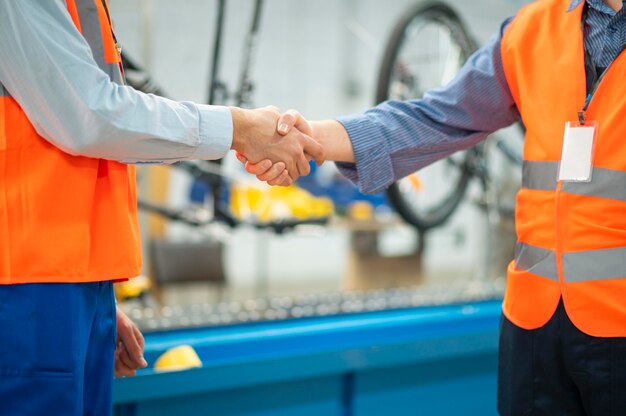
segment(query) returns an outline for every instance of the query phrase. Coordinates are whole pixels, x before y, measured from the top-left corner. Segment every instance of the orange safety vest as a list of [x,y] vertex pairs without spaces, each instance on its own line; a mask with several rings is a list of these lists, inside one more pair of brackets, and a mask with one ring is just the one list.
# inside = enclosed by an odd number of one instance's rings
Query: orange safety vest
[[[135,168],[117,162],[71,155],[63,152],[38,135],[20,106],[0,83],[0,284],[56,282],[82,282],[121,279],[137,276],[141,270],[140,238],[137,217]],[[120,59],[109,21],[107,3],[101,0],[67,0],[68,11],[77,28],[89,43],[95,60],[114,82],[123,83],[119,65]]]
[[542,326],[551,318],[562,296],[568,316],[576,327],[589,335],[601,337],[626,337],[626,124],[624,120],[626,113],[626,57],[624,52],[613,62],[592,99],[585,118],[599,122],[591,183],[557,182],[557,171],[561,155],[565,122],[578,120],[577,113],[582,109],[586,94],[583,39],[581,21],[584,1],[574,11],[566,12],[570,2],[563,0],[542,0],[527,6],[520,11],[504,34],[501,47],[503,65],[507,81],[527,131],[524,148],[523,185],[517,196],[516,211],[516,226],[518,241],[515,260],[509,265],[506,291],[503,307],[504,314],[515,324],[526,329],[534,329]]

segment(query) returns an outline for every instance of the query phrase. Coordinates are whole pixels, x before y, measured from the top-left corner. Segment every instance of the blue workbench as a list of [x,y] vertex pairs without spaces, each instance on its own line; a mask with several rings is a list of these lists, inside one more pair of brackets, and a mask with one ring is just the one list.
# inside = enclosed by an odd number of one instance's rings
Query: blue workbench
[[442,415],[487,416],[496,414],[497,337],[501,308],[500,300],[466,304],[415,308],[261,323],[158,332],[146,334],[146,358],[151,366],[161,353],[173,346],[188,344],[195,348],[203,363],[203,368],[165,373],[143,370],[136,377],[116,380],[114,386],[114,416],[277,415],[351,416]]

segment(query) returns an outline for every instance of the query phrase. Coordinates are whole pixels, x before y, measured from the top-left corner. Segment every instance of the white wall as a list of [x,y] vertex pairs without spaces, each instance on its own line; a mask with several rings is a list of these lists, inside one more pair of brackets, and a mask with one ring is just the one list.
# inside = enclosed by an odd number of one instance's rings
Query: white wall
[[[262,24],[257,63],[254,72],[257,88],[254,101],[257,106],[272,104],[284,108],[297,108],[310,118],[324,118],[362,110],[373,104],[376,73],[386,40],[394,23],[416,0],[266,0]],[[124,47],[143,62],[172,96],[178,99],[205,100],[216,5],[216,0],[110,0],[118,37]],[[502,19],[513,14],[521,0],[454,0],[449,3],[459,11],[477,37],[484,41],[497,30]],[[253,0],[229,0],[226,30],[226,51],[222,67],[222,75],[232,86],[237,78],[242,46],[252,10]]]

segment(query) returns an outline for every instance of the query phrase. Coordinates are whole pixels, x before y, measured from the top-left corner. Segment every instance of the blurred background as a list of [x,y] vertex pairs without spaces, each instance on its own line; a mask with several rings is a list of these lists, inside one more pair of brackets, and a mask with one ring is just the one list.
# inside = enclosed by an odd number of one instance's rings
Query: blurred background
[[[506,266],[515,252],[514,195],[521,181],[521,127],[516,125],[493,136],[477,148],[441,161],[377,195],[363,195],[328,162],[290,188],[270,188],[250,177],[231,153],[219,165],[139,166],[138,177],[144,259],[143,276],[117,286],[118,302],[146,334],[146,357],[151,367],[133,378],[115,382],[115,416],[188,414],[243,415],[486,415],[495,413],[497,335]],[[218,104],[234,105],[246,60],[250,61],[245,107],[277,106],[282,110],[295,108],[312,121],[361,112],[387,98],[418,99],[425,90],[447,83],[472,51],[486,42],[525,1],[519,0],[491,0],[426,2],[417,0],[264,0],[252,54],[246,47],[256,2],[249,0],[226,0],[219,62],[213,59],[219,0],[109,0],[118,41],[136,68],[127,68],[128,79],[171,98],[206,103],[211,89]],[[187,366],[205,368],[179,373],[159,373],[160,357],[182,344],[196,347]],[[217,66],[219,84],[209,82]]]
[[[146,276],[160,273],[173,282],[191,280],[184,285],[163,286],[157,294],[164,303],[199,303],[252,297],[350,289],[370,289],[467,279],[500,279],[512,254],[512,225],[507,223],[497,224],[496,241],[489,241],[490,226],[479,203],[479,183],[470,184],[469,195],[447,223],[431,232],[421,242],[419,232],[399,219],[383,194],[364,197],[337,174],[333,164],[327,163],[304,182],[321,184],[332,194],[334,215],[330,226],[280,234],[243,227],[220,234],[209,227],[193,227],[143,214],[142,223]],[[295,107],[310,119],[330,118],[362,111],[375,104],[377,79],[388,39],[397,22],[415,2],[410,0],[379,1],[374,0],[265,1],[251,76],[254,87],[250,106],[276,105],[283,110]],[[111,10],[118,38],[125,52],[146,69],[169,96],[178,100],[207,101],[212,58],[217,2],[204,0],[188,0],[182,3],[172,0],[150,0],[132,1],[111,0]],[[191,175],[180,170],[158,167],[142,167],[139,172],[140,190],[144,197],[180,209],[205,202]],[[253,1],[234,0],[227,3],[219,77],[233,92],[240,76],[246,38],[253,12]],[[521,1],[484,1],[469,2],[448,2],[461,17],[471,35],[481,44],[496,32],[504,18],[513,15]],[[153,261],[151,248],[156,240],[208,250],[205,259],[199,258],[196,250],[183,261],[175,247],[168,247],[161,251],[162,260]],[[230,155],[224,162],[226,173],[242,176],[241,165]],[[187,263],[184,270],[172,268],[168,255]],[[517,182],[517,172],[505,168],[503,173]],[[208,278],[185,278],[184,273],[195,276],[205,273]]]

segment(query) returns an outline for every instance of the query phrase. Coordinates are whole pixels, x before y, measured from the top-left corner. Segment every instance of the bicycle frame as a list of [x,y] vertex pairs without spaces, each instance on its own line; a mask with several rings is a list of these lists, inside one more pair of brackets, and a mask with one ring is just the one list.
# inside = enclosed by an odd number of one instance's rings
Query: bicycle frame
[[[245,107],[251,105],[251,95],[254,89],[251,75],[257,49],[263,5],[263,0],[255,0],[253,14],[247,35],[243,51],[242,67],[239,78],[238,89],[234,96],[235,100],[234,105],[238,107]],[[209,81],[208,104],[224,104],[228,101],[230,97],[225,83],[219,79],[219,74],[223,39],[224,25],[226,14],[226,0],[218,0],[218,8],[216,17],[212,61],[211,69],[209,77]]]
[[[196,179],[209,185],[213,195],[213,218],[208,217],[206,212],[199,210],[195,211],[173,210],[145,200],[138,200],[139,208],[158,214],[171,220],[183,222],[192,226],[203,226],[214,221],[221,222],[234,229],[241,223],[220,203],[225,189],[224,176],[220,171],[220,161],[211,161],[215,168],[208,164],[201,166],[193,162],[180,162],[172,166],[187,171]],[[251,95],[253,91],[253,84],[251,74],[258,42],[263,0],[255,0],[253,15],[244,48],[243,64],[240,74],[238,91],[235,96],[235,105],[240,107],[251,103]],[[213,59],[210,74],[208,100],[208,104],[224,104],[229,99],[224,82],[219,80],[219,72],[225,19],[226,15],[226,0],[218,0],[218,5],[215,34],[213,48]],[[125,67],[138,73],[135,82],[131,82],[132,86],[144,92],[165,96],[162,89],[141,66],[135,62],[124,53],[122,57]],[[279,234],[300,225],[325,225],[328,221],[327,217],[304,220],[282,220],[259,224],[250,224],[257,228],[270,229]]]

